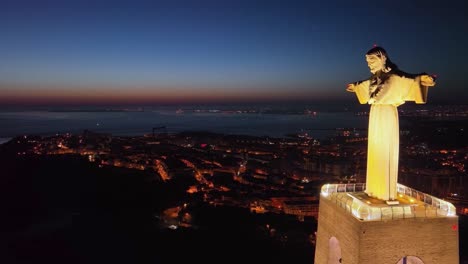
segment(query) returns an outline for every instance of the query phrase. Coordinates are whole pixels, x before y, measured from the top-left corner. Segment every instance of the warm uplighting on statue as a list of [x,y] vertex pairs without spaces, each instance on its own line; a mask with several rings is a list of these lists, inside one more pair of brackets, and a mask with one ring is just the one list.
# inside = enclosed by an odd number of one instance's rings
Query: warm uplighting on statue
[[366,53],[366,61],[372,76],[368,79],[348,84],[347,91],[356,93],[358,99],[361,104],[370,104],[371,108],[369,117],[368,138],[367,168],[366,179],[366,193],[370,196],[378,198],[386,201],[394,201],[397,197],[397,184],[398,168],[399,146],[399,129],[398,112],[397,107],[407,101],[413,101],[419,104],[426,102],[428,87],[435,85],[435,77],[429,75],[424,73],[418,74],[409,74],[400,70],[390,59],[387,53],[382,47],[375,46]]

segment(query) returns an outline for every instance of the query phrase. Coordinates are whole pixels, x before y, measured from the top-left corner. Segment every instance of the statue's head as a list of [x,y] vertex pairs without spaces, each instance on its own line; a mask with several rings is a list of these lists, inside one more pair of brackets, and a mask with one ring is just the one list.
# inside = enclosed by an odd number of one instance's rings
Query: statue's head
[[381,47],[375,46],[366,53],[366,60],[371,73],[374,74],[380,71],[384,72],[388,72],[397,67],[390,60],[385,49]]

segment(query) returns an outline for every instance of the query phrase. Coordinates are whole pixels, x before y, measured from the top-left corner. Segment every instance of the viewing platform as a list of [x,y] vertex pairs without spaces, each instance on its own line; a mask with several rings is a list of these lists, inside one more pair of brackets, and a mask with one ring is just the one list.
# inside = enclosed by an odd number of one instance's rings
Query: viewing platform
[[408,187],[401,184],[397,184],[398,197],[397,198],[398,204],[390,205],[385,201],[368,196],[365,192],[365,183],[359,184],[327,184],[322,187],[321,192],[321,199],[327,199],[344,209],[360,221],[384,221],[411,218],[429,218],[452,217],[456,217],[456,208],[451,203]]

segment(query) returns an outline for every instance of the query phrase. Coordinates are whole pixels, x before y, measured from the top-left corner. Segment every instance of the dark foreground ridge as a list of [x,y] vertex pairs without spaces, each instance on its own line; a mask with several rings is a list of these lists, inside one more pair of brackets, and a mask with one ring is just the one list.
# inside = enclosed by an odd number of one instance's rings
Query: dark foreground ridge
[[[186,199],[186,184],[182,182],[164,183],[152,180],[146,176],[135,171],[129,172],[121,169],[101,168],[79,156],[62,155],[58,156],[29,156],[17,157],[1,154],[0,165],[2,169],[1,190],[5,210],[1,222],[3,251],[0,263],[164,263],[168,261],[179,263],[230,263],[250,261],[258,261],[274,263],[312,263],[314,252],[311,243],[303,243],[302,235],[312,232],[315,226],[306,222],[299,226],[296,221],[284,215],[256,215],[243,208],[225,207],[215,207],[199,202],[194,202],[191,211],[195,228],[161,229],[159,211]],[[298,239],[289,239],[287,243],[278,239],[272,239],[265,230],[266,223],[286,226]]]

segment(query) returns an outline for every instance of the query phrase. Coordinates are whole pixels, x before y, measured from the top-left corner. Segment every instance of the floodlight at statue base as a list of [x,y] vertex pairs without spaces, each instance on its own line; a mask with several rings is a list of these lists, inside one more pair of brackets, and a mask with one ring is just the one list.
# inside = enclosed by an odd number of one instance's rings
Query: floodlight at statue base
[[458,218],[455,214],[455,207],[447,202],[398,184],[398,205],[388,205],[385,201],[370,197],[362,191],[365,184],[337,184],[323,186],[320,200],[318,226],[316,239],[315,264],[341,263],[359,264],[420,263],[425,264],[448,263],[459,264]]
[[399,201],[397,200],[387,200],[386,203],[388,205],[398,205],[399,203]]

